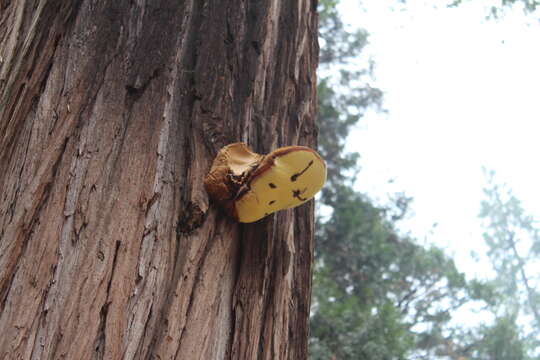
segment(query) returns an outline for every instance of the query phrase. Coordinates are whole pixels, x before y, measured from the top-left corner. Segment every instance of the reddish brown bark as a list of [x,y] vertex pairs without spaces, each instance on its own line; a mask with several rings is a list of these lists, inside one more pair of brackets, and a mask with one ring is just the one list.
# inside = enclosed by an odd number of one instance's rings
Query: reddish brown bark
[[313,227],[313,203],[279,213],[248,226],[234,222],[208,201],[202,180],[218,150],[230,142],[243,141],[262,154],[282,145],[315,145],[315,70],[317,63],[317,38],[316,1],[225,1],[195,0],[121,1],[0,0],[0,359],[306,359],[307,347]]

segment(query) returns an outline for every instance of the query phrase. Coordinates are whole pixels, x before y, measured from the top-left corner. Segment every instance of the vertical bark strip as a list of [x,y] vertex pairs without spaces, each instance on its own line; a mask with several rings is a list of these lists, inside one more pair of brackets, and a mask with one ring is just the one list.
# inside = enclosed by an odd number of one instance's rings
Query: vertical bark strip
[[281,1],[147,0],[18,1],[0,0],[0,339],[0,359],[306,359],[313,236],[313,203],[276,214],[256,223],[244,225],[232,221],[210,202],[201,182],[219,148],[231,142],[244,141],[260,154],[284,145],[315,145],[315,71],[318,59],[316,0]]

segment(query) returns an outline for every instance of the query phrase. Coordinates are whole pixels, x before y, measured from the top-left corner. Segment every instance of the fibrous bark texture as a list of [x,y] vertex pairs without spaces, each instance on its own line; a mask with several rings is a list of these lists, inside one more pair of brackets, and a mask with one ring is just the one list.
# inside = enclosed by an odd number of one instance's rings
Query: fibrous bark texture
[[308,0],[185,0],[80,0],[0,0],[0,334],[0,359],[306,359],[307,347],[313,227],[313,203],[279,213],[245,226],[232,220],[208,200],[202,181],[219,149],[230,142],[244,141],[260,154],[285,145],[314,145],[316,136],[314,123],[317,52],[316,1]]

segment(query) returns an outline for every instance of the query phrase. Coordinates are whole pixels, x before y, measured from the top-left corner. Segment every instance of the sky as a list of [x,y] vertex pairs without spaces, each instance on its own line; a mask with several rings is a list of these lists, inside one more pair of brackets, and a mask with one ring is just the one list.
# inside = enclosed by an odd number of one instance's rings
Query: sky
[[414,199],[409,218],[401,224],[401,230],[408,231],[419,240],[445,247],[470,277],[483,275],[487,271],[486,264],[477,264],[469,255],[471,251],[484,252],[481,223],[478,217],[485,182],[482,171],[483,166],[496,171],[497,181],[508,183],[527,211],[540,221],[540,168],[538,158],[540,154],[540,16],[526,16],[517,8],[498,20],[485,20],[488,10],[484,7],[488,0],[469,1],[457,8],[432,7],[438,1],[408,0],[405,7],[396,1],[364,0],[360,9],[358,0],[342,0],[340,6],[345,24],[362,27],[370,33],[369,43],[361,56],[368,54],[375,62],[373,85],[383,90],[385,113],[369,111],[349,138],[349,150],[361,153],[361,168],[357,184],[358,189],[383,202],[387,193],[403,192]]

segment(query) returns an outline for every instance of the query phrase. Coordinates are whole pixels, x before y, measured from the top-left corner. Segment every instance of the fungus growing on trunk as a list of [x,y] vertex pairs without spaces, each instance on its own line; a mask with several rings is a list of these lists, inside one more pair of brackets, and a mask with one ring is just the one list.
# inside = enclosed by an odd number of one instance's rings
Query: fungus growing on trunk
[[256,221],[276,211],[296,207],[310,200],[322,187],[326,179],[326,164],[317,152],[307,147],[299,146],[290,146],[277,149],[265,156],[253,152],[243,143],[233,143],[221,149],[214,160],[211,168],[204,180],[206,189],[212,199],[223,207],[230,216],[241,222],[247,223]]

